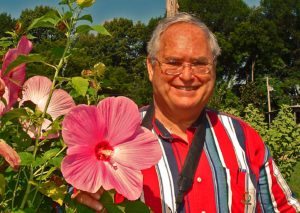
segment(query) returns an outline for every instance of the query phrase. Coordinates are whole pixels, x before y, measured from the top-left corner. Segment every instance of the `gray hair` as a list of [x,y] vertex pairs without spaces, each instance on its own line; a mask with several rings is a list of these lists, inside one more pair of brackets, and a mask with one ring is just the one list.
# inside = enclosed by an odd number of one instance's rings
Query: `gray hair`
[[217,58],[221,53],[221,50],[218,44],[217,40],[215,36],[203,22],[187,13],[181,12],[172,17],[168,17],[160,21],[159,23],[153,32],[150,41],[148,42],[147,49],[148,55],[151,60],[154,59],[160,47],[160,38],[163,32],[164,32],[168,29],[167,28],[174,24],[181,22],[189,23],[194,24],[203,30],[207,35],[214,59],[215,62]]

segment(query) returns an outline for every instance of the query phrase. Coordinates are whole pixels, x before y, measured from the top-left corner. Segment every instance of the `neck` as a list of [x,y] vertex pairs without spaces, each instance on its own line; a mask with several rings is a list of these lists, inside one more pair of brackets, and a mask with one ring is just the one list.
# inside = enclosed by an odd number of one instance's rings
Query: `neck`
[[187,139],[186,132],[187,128],[189,128],[197,119],[200,115],[203,109],[193,110],[189,109],[185,110],[181,110],[175,109],[177,110],[167,109],[163,109],[159,107],[156,103],[154,103],[155,111],[155,118],[159,120],[170,132],[182,137],[183,139]]

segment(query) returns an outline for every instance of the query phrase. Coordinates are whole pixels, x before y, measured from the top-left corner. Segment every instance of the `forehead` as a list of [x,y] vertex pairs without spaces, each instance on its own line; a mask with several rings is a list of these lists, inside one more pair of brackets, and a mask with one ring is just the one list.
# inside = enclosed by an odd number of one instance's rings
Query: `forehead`
[[189,56],[207,56],[211,55],[211,53],[208,36],[206,32],[201,28],[195,24],[189,23],[180,22],[172,25],[167,28],[162,34],[160,38],[160,44],[158,54],[165,55],[170,55],[184,57],[184,55]]

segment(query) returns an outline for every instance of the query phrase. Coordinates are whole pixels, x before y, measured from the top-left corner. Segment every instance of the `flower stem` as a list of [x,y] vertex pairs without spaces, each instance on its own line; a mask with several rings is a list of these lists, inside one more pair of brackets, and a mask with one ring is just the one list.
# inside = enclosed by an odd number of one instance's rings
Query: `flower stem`
[[18,171],[17,180],[13,193],[12,202],[12,209],[14,209],[14,202],[16,195],[16,193],[18,186],[20,178],[21,170],[23,169],[21,169]]
[[[71,18],[70,25],[66,34],[67,36],[67,40],[65,48],[62,56],[57,66],[52,66],[55,70],[54,76],[52,81],[52,85],[49,94],[46,104],[41,117],[42,121],[45,118],[47,111],[49,105],[55,88],[57,78],[59,73],[67,61],[67,55],[70,49],[72,42],[73,42],[72,37],[75,31],[74,31],[78,16],[79,16],[80,12],[78,12]],[[32,165],[30,167],[30,174],[29,178],[25,192],[20,208],[22,209],[25,207],[31,188],[31,183],[34,179],[34,173]],[[37,153],[39,146],[40,146],[39,141],[41,135],[42,123],[38,126],[37,133],[33,154],[34,160],[36,157]]]
[[20,208],[20,209],[24,209],[26,203],[31,189],[31,180],[33,180],[33,168],[34,167],[30,166],[30,175],[28,183],[27,181],[27,186],[25,192]]

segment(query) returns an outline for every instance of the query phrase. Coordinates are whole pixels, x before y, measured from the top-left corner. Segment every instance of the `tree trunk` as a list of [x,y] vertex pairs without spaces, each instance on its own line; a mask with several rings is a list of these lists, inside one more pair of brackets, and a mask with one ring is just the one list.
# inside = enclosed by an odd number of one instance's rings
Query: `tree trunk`
[[167,17],[171,17],[175,15],[178,11],[179,6],[177,0],[166,0],[166,7]]
[[251,72],[251,82],[254,82],[254,73],[256,60],[255,58],[253,61],[252,59]]

